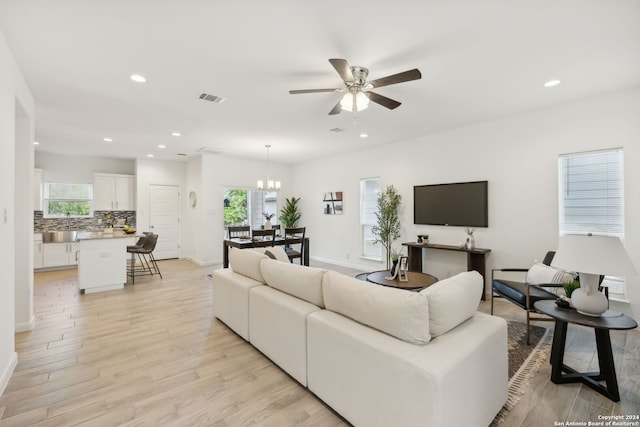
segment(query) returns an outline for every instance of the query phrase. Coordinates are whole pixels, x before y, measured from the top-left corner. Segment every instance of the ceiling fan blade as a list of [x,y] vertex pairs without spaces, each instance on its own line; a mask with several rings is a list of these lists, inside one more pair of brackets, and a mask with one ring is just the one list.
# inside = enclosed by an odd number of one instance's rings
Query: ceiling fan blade
[[367,82],[367,83],[372,85],[375,88],[386,86],[403,82],[421,79],[422,76],[420,71],[417,69],[413,69],[405,72],[392,75]]
[[338,114],[342,111],[342,107],[340,102],[338,102],[334,107],[328,114],[330,115],[334,115]]
[[343,89],[336,88],[334,89],[316,89],[296,90],[289,90],[290,95],[291,94],[300,94],[311,93],[332,92],[339,92]]
[[344,82],[353,82],[354,78],[352,73],[351,68],[347,61],[343,59],[329,59],[329,61],[336,70]]
[[389,109],[394,109],[400,106],[402,104],[399,102],[384,96],[378,94],[373,92],[366,92],[366,93],[371,101],[381,105]]

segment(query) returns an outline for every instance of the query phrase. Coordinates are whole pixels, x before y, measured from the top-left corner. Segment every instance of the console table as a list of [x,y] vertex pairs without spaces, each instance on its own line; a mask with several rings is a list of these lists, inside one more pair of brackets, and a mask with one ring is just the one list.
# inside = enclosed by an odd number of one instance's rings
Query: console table
[[[637,328],[637,324],[635,320],[623,314],[608,318],[609,312],[603,313],[603,317],[593,317],[580,314],[574,309],[562,309],[557,307],[554,301],[547,300],[535,302],[534,307],[538,312],[548,315],[555,319],[555,326],[550,359],[552,367],[551,380],[554,384],[573,383],[580,382],[615,402],[620,400],[618,385],[616,375],[609,330],[624,330]],[[600,371],[596,372],[580,373],[563,363],[568,322],[588,327],[594,328],[599,367]],[[601,385],[599,381],[605,381],[606,387]]]
[[[459,246],[411,242],[401,244],[408,247],[408,267],[409,271],[413,271],[422,272],[422,251],[425,249],[432,249],[453,251],[460,252],[466,252],[467,256],[467,271],[471,271],[475,270],[481,274],[483,278],[483,290],[486,283],[486,279],[485,275],[486,269],[486,256],[492,249],[479,248],[469,249]],[[485,299],[485,292],[483,291],[482,299]]]

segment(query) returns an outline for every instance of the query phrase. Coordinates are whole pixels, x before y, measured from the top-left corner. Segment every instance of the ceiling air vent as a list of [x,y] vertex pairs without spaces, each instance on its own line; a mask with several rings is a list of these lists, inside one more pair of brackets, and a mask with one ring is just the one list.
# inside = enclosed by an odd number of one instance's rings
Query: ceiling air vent
[[185,153],[177,153],[177,156],[187,156],[187,154]]
[[345,130],[341,128],[337,127],[329,130],[332,132],[337,133],[344,132]]
[[212,102],[218,104],[222,103],[225,99],[224,97],[221,97],[205,93],[201,93],[199,97],[199,99],[206,101]]

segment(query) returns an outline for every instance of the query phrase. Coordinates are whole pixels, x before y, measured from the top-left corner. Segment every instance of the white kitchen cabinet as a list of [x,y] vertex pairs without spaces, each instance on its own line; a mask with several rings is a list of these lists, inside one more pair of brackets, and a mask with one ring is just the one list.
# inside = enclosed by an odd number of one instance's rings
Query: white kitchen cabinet
[[34,169],[34,175],[32,192],[33,194],[33,211],[43,211],[43,189],[42,185],[43,181],[43,173],[42,169]]
[[135,210],[134,203],[134,181],[134,176],[129,175],[109,174],[96,173],[94,176],[94,210],[119,211],[128,211]]
[[34,266],[33,264],[34,269],[41,268],[43,267],[43,238],[41,233],[34,233],[34,242],[33,251],[34,253],[33,260]]
[[70,243],[49,243],[43,244],[43,267],[53,267],[73,265],[78,265],[77,254],[79,247],[77,242],[72,242]]

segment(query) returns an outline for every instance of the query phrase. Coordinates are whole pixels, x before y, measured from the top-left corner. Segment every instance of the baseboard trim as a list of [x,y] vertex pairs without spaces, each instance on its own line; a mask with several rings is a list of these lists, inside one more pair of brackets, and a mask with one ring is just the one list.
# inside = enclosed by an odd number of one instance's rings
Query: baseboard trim
[[18,361],[18,357],[15,351],[11,356],[10,360],[9,360],[7,365],[3,371],[0,377],[0,395],[2,395],[13,373]]
[[16,323],[15,327],[15,333],[18,333],[33,330],[35,327],[35,316],[32,315],[32,316],[29,322]]

